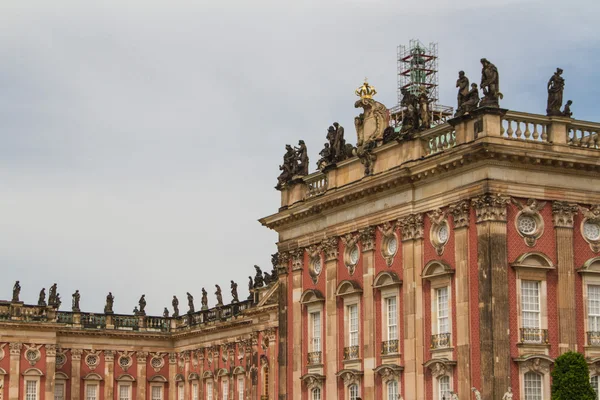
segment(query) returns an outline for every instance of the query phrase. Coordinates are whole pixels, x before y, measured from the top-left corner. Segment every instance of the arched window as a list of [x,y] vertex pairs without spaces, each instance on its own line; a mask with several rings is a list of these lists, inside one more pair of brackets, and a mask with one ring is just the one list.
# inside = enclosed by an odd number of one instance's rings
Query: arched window
[[318,387],[316,387],[312,389],[312,393],[311,400],[321,400],[321,389]]
[[438,379],[438,386],[439,394],[438,399],[450,399],[450,380],[449,376],[446,375],[442,376]]
[[543,400],[542,385],[542,377],[538,374],[533,372],[529,372],[524,375],[524,400]]
[[348,387],[349,400],[357,400],[357,399],[359,396],[359,389],[357,384],[353,384]]
[[600,398],[599,397],[599,379],[597,375],[592,377],[591,376],[590,382],[595,391],[596,395],[596,399]]
[[387,383],[387,399],[390,400],[397,400],[398,398],[398,383],[396,380],[392,380]]

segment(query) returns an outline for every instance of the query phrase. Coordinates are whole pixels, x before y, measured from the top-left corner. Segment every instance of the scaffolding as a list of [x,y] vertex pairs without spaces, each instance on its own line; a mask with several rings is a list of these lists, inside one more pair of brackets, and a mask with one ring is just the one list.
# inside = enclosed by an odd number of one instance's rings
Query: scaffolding
[[390,109],[391,121],[394,126],[401,124],[404,108],[400,105],[404,96],[403,91],[405,90],[417,96],[424,91],[427,93],[431,103],[432,117],[432,121],[434,125],[444,122],[452,116],[453,111],[452,107],[440,105],[438,102],[439,98],[438,77],[438,43],[430,43],[428,48],[416,39],[411,39],[408,46],[403,45],[399,45],[397,49],[397,73],[398,85],[397,89],[398,99],[398,105]]

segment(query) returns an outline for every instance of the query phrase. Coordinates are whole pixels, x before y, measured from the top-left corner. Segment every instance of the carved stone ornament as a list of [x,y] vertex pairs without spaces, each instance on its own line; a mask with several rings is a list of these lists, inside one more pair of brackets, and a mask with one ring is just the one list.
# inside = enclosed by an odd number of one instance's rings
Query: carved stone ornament
[[84,361],[87,366],[93,371],[99,365],[100,361],[100,356],[101,352],[102,351],[99,350],[95,351],[88,351],[85,357]]
[[575,204],[570,204],[566,202],[558,201],[554,201],[552,204],[552,209],[554,225],[557,228],[573,228],[573,220],[578,210],[578,206]]
[[463,201],[449,206],[449,211],[453,218],[454,228],[456,229],[466,227],[468,227],[470,218],[470,205],[468,201]]
[[192,354],[191,359],[192,365],[193,367],[197,367],[199,363],[199,356],[197,351],[194,351]]
[[111,363],[115,361],[114,360],[116,352],[112,350],[104,350],[104,356],[105,362]]
[[433,362],[429,367],[431,373],[434,378],[438,378],[447,374],[447,367],[444,363],[440,362]]
[[14,342],[16,343],[9,343],[10,355],[20,355],[21,350],[22,346],[22,343]]
[[316,388],[322,389],[323,387],[323,382],[325,381],[325,377],[323,375],[317,374],[306,374],[300,378],[305,385],[309,392]]
[[176,364],[177,362],[177,353],[172,352],[170,353],[169,354],[169,364]]
[[590,362],[588,362],[588,364],[589,370],[591,374],[596,375],[600,375],[600,361],[594,360]]
[[353,275],[356,267],[358,263],[360,256],[360,252],[358,244],[361,236],[357,233],[349,233],[340,238],[342,242],[345,246],[343,258],[344,258],[344,263],[350,275]]
[[344,386],[348,387],[349,386],[355,384],[360,385],[361,376],[363,375],[363,372],[358,370],[345,369],[337,373],[337,376],[341,378],[343,380]]
[[74,361],[80,361],[83,353],[83,350],[81,349],[71,349],[71,359]]
[[1,345],[0,343],[0,361],[2,361],[4,359],[5,355],[4,347],[6,346],[6,343],[2,343]]
[[147,352],[142,351],[138,351],[136,354],[136,359],[138,364],[145,364],[147,360],[149,353]]
[[326,239],[321,242],[321,247],[324,253],[325,261],[333,261],[338,259],[339,253],[339,237],[334,236]]
[[592,251],[596,253],[600,252],[600,205],[594,205],[589,208],[579,206],[579,209],[583,215],[580,230],[585,241],[589,244]]
[[524,240],[529,247],[533,247],[539,237],[541,237],[544,231],[544,221],[539,212],[546,204],[546,202],[539,202],[534,199],[529,199],[525,205],[513,198],[510,200],[516,205],[519,210],[514,221],[517,232]]
[[398,223],[401,229],[402,241],[415,240],[423,238],[424,231],[423,224],[423,214],[412,214],[408,216],[400,219],[399,218]]
[[448,222],[446,218],[447,212],[446,210],[437,209],[427,214],[431,222],[430,235],[430,241],[432,245],[435,249],[437,254],[441,256],[448,241],[450,231]]
[[376,228],[373,226],[362,229],[359,232],[362,252],[364,253],[369,251],[373,251],[375,247],[376,235]]
[[550,372],[550,368],[552,361],[542,357],[533,357],[520,363],[520,370],[524,373],[529,372],[533,372],[541,374],[547,374]]
[[58,350],[56,354],[55,363],[56,368],[59,369],[63,367],[66,363],[67,359],[66,354],[64,350]]
[[304,260],[304,249],[297,249],[292,252],[292,271],[300,270],[303,268]]
[[506,222],[506,207],[510,200],[509,196],[504,196],[500,194],[485,194],[471,200],[471,203],[476,212],[476,223],[480,223],[490,221]]
[[177,365],[180,371],[184,369],[185,365],[185,358],[184,353],[186,352],[182,352],[178,354]]
[[270,343],[274,343],[276,338],[276,328],[269,328],[264,331],[263,332],[263,336],[267,338]]
[[381,378],[383,383],[385,384],[390,381],[396,381],[399,379],[402,368],[396,365],[392,364],[382,365],[374,370]]
[[277,270],[278,274],[284,274],[288,273],[288,269],[290,257],[290,252],[280,252],[278,253],[277,264]]
[[29,345],[25,344],[25,358],[29,363],[32,367],[33,366],[41,359],[41,354],[40,349],[42,345],[38,345],[32,344]]
[[394,258],[397,253],[398,247],[398,238],[395,232],[396,228],[396,223],[386,222],[378,227],[378,229],[382,235],[381,249],[381,253],[386,262],[387,267],[391,267],[392,266]]
[[155,372],[158,372],[164,367],[165,363],[164,357],[164,353],[150,353],[151,357],[150,364],[152,368],[153,368]]
[[321,273],[323,269],[323,263],[324,265],[323,259],[321,255],[321,245],[311,245],[306,249],[308,253],[309,259],[309,274],[314,284],[316,284]]
[[57,352],[57,346],[53,344],[47,344],[45,345],[46,351],[46,357],[55,357]]

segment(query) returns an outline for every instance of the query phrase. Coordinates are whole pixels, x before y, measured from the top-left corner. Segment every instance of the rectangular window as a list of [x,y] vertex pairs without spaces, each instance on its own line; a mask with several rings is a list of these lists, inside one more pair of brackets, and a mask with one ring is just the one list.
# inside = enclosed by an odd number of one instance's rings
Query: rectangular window
[[437,320],[437,333],[440,334],[445,333],[449,333],[449,320],[448,297],[448,287],[444,287],[442,288],[436,289]]
[[211,381],[208,381],[206,385],[206,400],[212,400],[213,398],[213,385]]
[[64,383],[60,382],[62,383],[57,383],[55,384],[54,397],[55,400],[65,400],[65,387]]
[[524,388],[525,400],[543,400],[542,391],[542,380],[541,375],[533,372],[529,372],[524,375]]
[[359,346],[359,333],[358,328],[359,330],[358,311],[358,305],[350,305],[347,307],[348,315],[349,342],[349,346]]
[[238,399],[239,400],[244,400],[244,389],[245,391],[244,384],[244,379],[243,377],[239,377],[237,381]]
[[86,387],[86,400],[97,400],[98,387],[97,384],[88,384]]
[[349,386],[348,390],[349,396],[349,400],[357,400],[359,396],[358,385],[354,384],[353,384]]
[[162,387],[160,386],[152,386],[151,389],[151,399],[154,400],[162,400]]
[[588,330],[594,332],[600,332],[600,285],[588,285]]
[[198,400],[198,385],[197,383],[193,383],[192,386],[192,399],[194,400]]
[[316,352],[321,351],[321,312],[312,312],[310,314],[311,330],[312,338],[311,342],[312,346],[312,352]]
[[387,340],[398,340],[397,319],[397,301],[396,297],[390,297],[385,299],[387,316]]
[[522,319],[522,328],[529,328],[540,329],[540,281],[528,281],[522,280],[521,285]]
[[438,381],[439,391],[439,399],[450,399],[450,380],[449,376],[443,375],[445,376],[440,377]]
[[178,399],[181,400],[185,400],[184,397],[184,387],[181,383],[178,387]]
[[129,400],[131,399],[130,392],[131,386],[127,385],[120,385],[119,388],[119,400]]
[[26,382],[26,400],[37,400],[37,384],[38,382],[33,380],[29,380],[27,381]]
[[228,385],[228,381],[226,380],[225,379],[222,383],[222,400],[228,400],[229,390]]

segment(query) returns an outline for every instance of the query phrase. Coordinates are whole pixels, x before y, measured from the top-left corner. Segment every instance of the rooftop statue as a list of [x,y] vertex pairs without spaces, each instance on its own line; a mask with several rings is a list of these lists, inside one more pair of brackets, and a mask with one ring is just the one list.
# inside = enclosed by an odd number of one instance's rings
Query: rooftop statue
[[134,306],[134,308],[132,312],[134,315],[138,316],[139,314],[139,310],[137,306]]
[[420,121],[419,128],[422,129],[427,129],[431,128],[431,114],[430,105],[431,101],[429,98],[427,89],[423,89],[419,95],[418,99],[419,109],[419,117]]
[[549,80],[547,85],[548,95],[547,107],[546,111],[548,116],[559,116],[563,115],[560,109],[561,109],[563,100],[563,93],[565,85],[565,79],[561,76],[563,72],[562,68],[557,68],[556,72],[553,75]]
[[76,290],[74,294],[73,292],[72,299],[72,311],[75,312],[80,312],[80,295],[79,290]]
[[254,285],[253,281],[252,276],[247,277],[249,278],[248,288],[249,292],[248,300],[251,300],[253,296],[252,293],[253,287],[254,289]]
[[419,112],[419,99],[416,95],[406,88],[402,88],[401,91],[403,97],[400,104],[405,110],[403,114],[402,121],[401,133],[405,134],[411,132],[413,132],[419,129],[420,125],[419,121],[420,117]]
[[280,190],[283,185],[291,181],[294,175],[296,175],[298,168],[296,158],[296,153],[292,147],[289,143],[286,147],[286,152],[283,158],[283,164],[278,167],[282,171],[278,178],[278,183],[276,188]]
[[55,299],[54,305],[57,311],[59,309],[62,303],[61,298],[60,300],[60,295],[61,294],[57,293]]
[[264,286],[264,281],[260,267],[258,265],[254,265],[256,272],[254,280],[254,288],[259,288]]
[[168,318],[169,316],[169,311],[167,307],[165,307],[163,311],[163,316],[164,318]]
[[324,144],[324,149],[319,153],[322,157],[317,163],[318,168],[321,170],[328,166],[344,160],[352,155],[353,146],[346,143],[344,136],[344,129],[338,122],[334,122],[332,126],[329,126],[326,137],[329,142]]
[[204,287],[203,289],[202,287],[201,307],[201,310],[206,310],[208,309],[208,305],[207,292]]
[[188,292],[186,292],[188,301],[188,305],[189,309],[188,308],[188,313],[193,313],[195,312],[194,303],[194,299],[192,295]]
[[106,302],[104,310],[104,313],[107,314],[113,313],[113,309],[114,297],[110,291],[106,298]]
[[469,113],[478,107],[480,102],[479,92],[478,87],[476,83],[471,83],[471,90],[469,91],[465,100],[462,104],[462,112],[460,115],[464,114]]
[[503,94],[499,91],[499,74],[496,66],[485,58],[480,59],[482,66],[481,88],[484,96],[480,105],[483,107],[499,107],[499,100],[503,98]]
[[13,287],[12,302],[19,302],[19,299],[21,288],[19,281],[17,280],[14,285]]
[[295,148],[296,155],[296,159],[298,160],[297,166],[297,170],[296,174],[303,176],[308,175],[309,158],[307,152],[307,148],[303,140],[299,140],[299,147]]
[[270,274],[265,271],[264,273],[263,271],[263,279],[266,286],[270,285],[273,281],[271,274]]
[[48,305],[53,306],[57,305],[56,304],[57,288],[57,284],[55,283],[50,287],[49,292]]
[[179,302],[176,296],[174,294],[172,301],[173,313],[173,317],[179,317],[179,310],[178,305],[179,307]]
[[145,307],[146,305],[145,294],[142,294],[142,295],[139,300],[139,315],[145,315]]
[[236,303],[239,302],[237,290],[237,283],[235,283],[232,279],[231,282],[231,286],[230,284],[232,299],[232,303]]
[[464,71],[459,71],[459,76],[456,83],[456,87],[458,88],[457,101],[457,110],[454,116],[459,116],[464,114],[462,107],[464,102],[466,101],[469,93],[469,79],[465,75]]
[[355,102],[355,108],[363,108],[364,112],[355,118],[355,126],[357,134],[357,149],[372,142],[383,141],[383,133],[389,122],[388,110],[384,105],[371,98],[377,93],[374,87],[369,85],[366,79],[363,85],[356,89],[355,94],[361,98]]
[[219,285],[215,285],[216,288],[215,295],[217,299],[217,303],[216,306],[218,307],[223,306],[222,292],[221,289]]
[[326,167],[334,163],[333,159],[334,160],[332,148],[330,147],[330,143],[325,143],[323,148],[319,154],[321,157],[317,162],[317,168],[322,171]]
[[38,302],[38,306],[46,306],[45,296],[46,298],[45,288],[42,288],[42,289],[39,294]]
[[573,103],[572,100],[568,100],[564,107],[563,112],[562,110],[562,115],[566,117],[572,117],[573,112],[572,114],[570,107],[572,104]]

